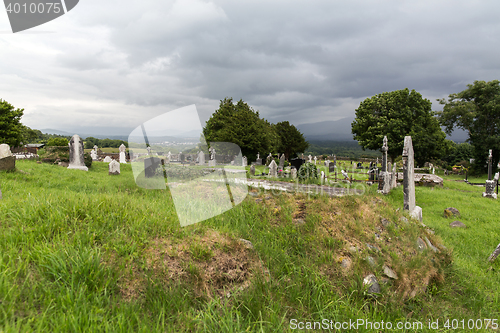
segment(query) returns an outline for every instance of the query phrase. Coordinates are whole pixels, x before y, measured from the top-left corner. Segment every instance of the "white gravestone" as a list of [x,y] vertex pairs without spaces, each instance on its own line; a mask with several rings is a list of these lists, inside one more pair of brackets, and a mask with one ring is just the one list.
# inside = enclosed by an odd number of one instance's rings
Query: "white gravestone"
[[273,159],[269,165],[269,177],[272,177],[277,178],[277,167],[278,167],[276,163]]
[[116,160],[112,160],[109,164],[109,175],[119,175],[120,173],[120,162],[119,164]]
[[104,162],[109,163],[113,160],[110,156],[106,156],[103,161]]
[[88,171],[88,169],[85,165],[84,160],[84,153],[83,142],[79,136],[79,135],[75,134],[68,143],[70,152],[70,159],[68,169],[76,169],[81,170]]
[[126,146],[123,144],[121,144],[119,148],[119,159],[120,163],[122,163],[126,164]]
[[205,165],[205,153],[202,151],[201,150],[198,154],[198,164],[201,165]]
[[3,158],[13,156],[11,152],[10,147],[8,144],[0,144],[0,159]]

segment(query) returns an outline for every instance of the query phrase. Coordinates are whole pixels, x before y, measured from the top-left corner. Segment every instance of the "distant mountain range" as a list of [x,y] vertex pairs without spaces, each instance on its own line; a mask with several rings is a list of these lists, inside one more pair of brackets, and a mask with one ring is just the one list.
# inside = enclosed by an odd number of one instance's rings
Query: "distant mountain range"
[[[308,141],[354,141],[351,132],[351,125],[355,117],[347,117],[334,121],[326,121],[296,125],[296,128],[305,136]],[[100,139],[110,138],[110,139],[127,141],[129,135],[133,129],[125,128],[116,128],[94,127],[92,128],[82,128],[71,132],[54,129],[41,129],[42,133],[54,134],[68,136],[76,134],[83,138],[91,136]],[[200,133],[191,131],[181,135],[171,136],[165,136],[149,137],[150,142],[177,141],[181,138],[193,140],[198,140]],[[457,142],[464,142],[469,137],[465,131],[456,129],[451,136],[447,138]]]
[[[354,117],[348,117],[333,121],[328,121],[296,125],[296,128],[305,136],[308,141],[353,141],[353,135],[351,132],[351,125],[354,120]],[[451,135],[446,138],[458,142],[464,142],[467,140],[468,136],[466,132],[457,128]]]

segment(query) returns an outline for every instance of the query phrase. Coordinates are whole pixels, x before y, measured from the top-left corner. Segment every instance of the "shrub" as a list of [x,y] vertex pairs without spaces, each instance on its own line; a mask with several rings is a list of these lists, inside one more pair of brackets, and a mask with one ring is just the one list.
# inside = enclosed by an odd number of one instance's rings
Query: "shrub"
[[318,170],[316,166],[312,163],[307,162],[307,163],[302,164],[298,171],[297,175],[300,180],[304,180],[312,178],[318,178]]
[[92,158],[90,154],[91,153],[86,152],[85,154],[84,152],[84,163],[87,168],[91,168],[92,162]]
[[57,138],[53,138],[49,139],[46,145],[47,146],[68,146],[68,139],[60,137],[55,137]]

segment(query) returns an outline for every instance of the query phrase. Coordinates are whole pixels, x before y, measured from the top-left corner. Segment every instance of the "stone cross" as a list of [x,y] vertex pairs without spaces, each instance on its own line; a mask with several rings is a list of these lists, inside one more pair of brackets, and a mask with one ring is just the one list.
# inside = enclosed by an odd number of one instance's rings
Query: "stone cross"
[[492,151],[490,148],[489,152],[488,161],[488,180],[492,180]]
[[314,156],[314,161],[316,165],[317,162],[317,158],[318,157]]
[[257,153],[257,160],[260,159],[260,155],[261,154]]
[[95,152],[97,152],[98,146],[96,145],[94,145],[93,148]]
[[276,163],[273,159],[269,165],[269,177],[272,177],[277,178],[277,167],[278,167]]
[[309,161],[307,162],[312,163],[312,157],[310,154],[308,157]]
[[388,149],[387,140],[387,136],[384,136],[383,140],[382,153],[382,172],[384,172],[388,171],[387,166],[387,153]]
[[404,204],[404,210],[408,210],[411,216],[417,219],[421,222],[422,220],[422,209],[416,205],[415,200],[415,188],[414,165],[414,154],[411,136],[405,136],[404,142],[404,146],[402,155],[403,169],[403,182]]
[[151,148],[149,145],[146,149],[148,154],[151,154]]
[[68,144],[70,153],[69,164],[68,169],[76,169],[81,170],[88,171],[88,169],[85,165],[84,160],[84,153],[83,142],[79,136],[76,133],[71,139]]

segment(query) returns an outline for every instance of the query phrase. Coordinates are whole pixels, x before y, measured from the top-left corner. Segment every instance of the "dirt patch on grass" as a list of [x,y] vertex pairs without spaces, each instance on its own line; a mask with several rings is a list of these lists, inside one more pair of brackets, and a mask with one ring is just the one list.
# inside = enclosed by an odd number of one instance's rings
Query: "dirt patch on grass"
[[122,297],[126,300],[136,299],[140,297],[145,285],[145,271],[148,271],[149,278],[166,285],[182,282],[192,286],[193,292],[199,296],[218,297],[226,296],[247,288],[251,283],[251,279],[257,274],[265,275],[263,267],[258,257],[247,243],[220,233],[214,230],[208,230],[202,235],[191,235],[179,240],[174,238],[156,238],[152,240],[142,254],[143,262],[145,267],[142,269],[136,266],[126,267],[126,271],[131,270],[132,274],[123,276],[119,284]]

